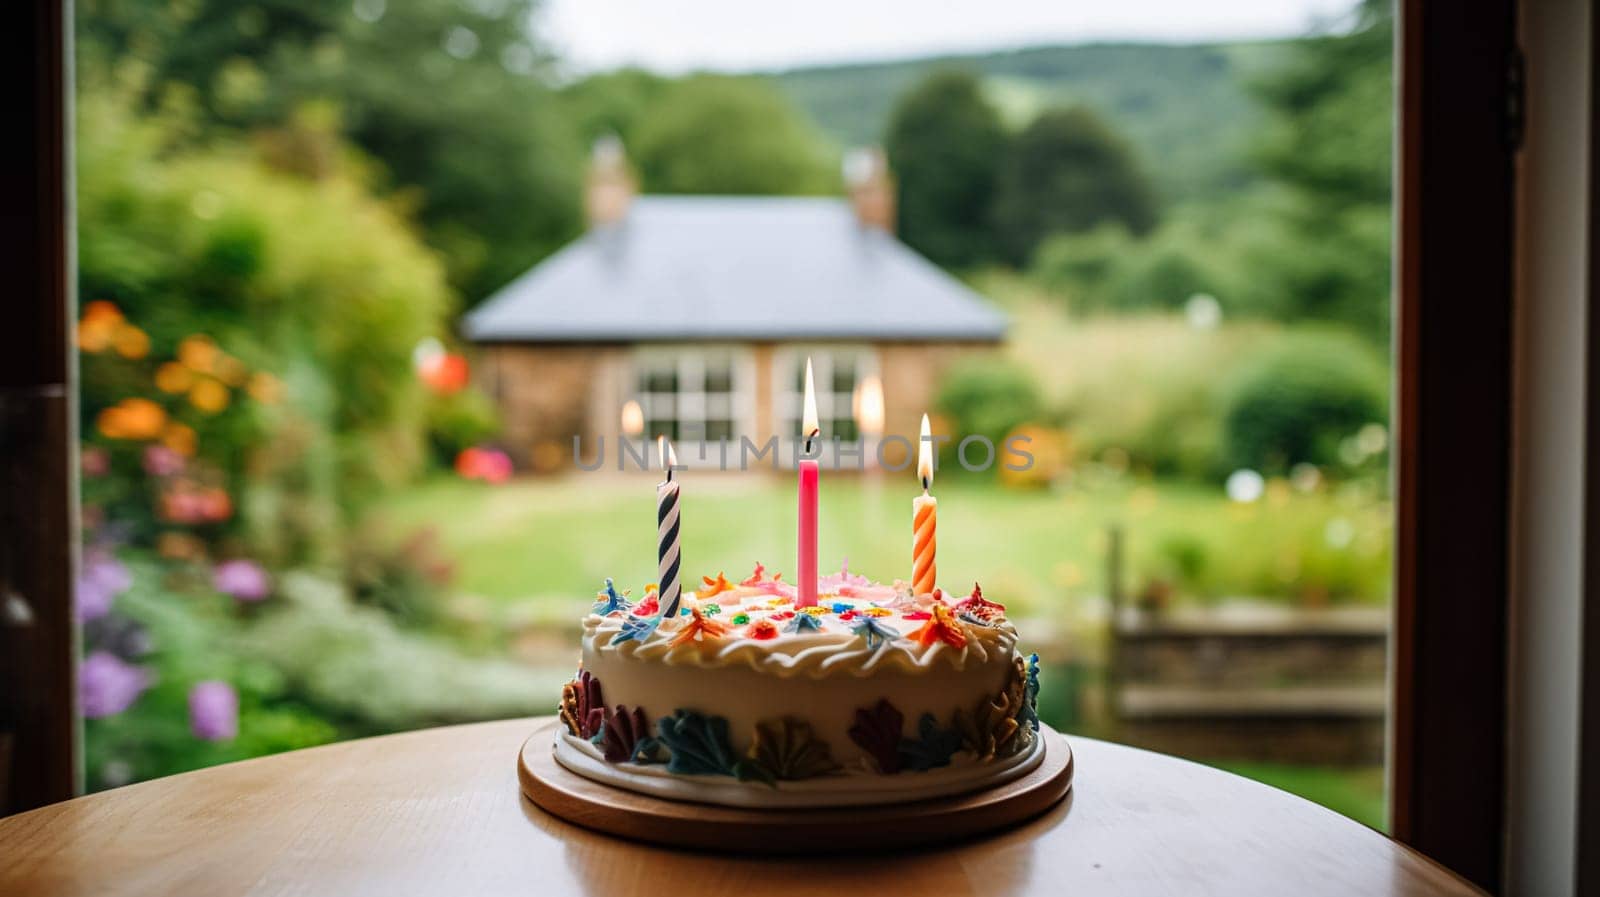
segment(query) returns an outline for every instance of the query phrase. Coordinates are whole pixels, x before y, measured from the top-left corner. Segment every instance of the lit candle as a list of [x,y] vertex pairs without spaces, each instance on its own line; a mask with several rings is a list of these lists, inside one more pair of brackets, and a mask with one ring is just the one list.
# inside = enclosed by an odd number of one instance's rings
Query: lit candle
[[918,474],[924,494],[913,499],[914,522],[913,565],[913,593],[918,595],[934,593],[936,577],[936,526],[937,500],[929,494],[933,470],[931,431],[928,417],[925,413],[922,418],[918,458]]
[[[798,520],[797,607],[817,606],[817,566],[819,465],[816,459],[803,457],[797,460],[799,501]],[[820,433],[815,397],[811,362],[808,357],[805,372],[803,421],[804,455],[810,455],[813,441]]]
[[681,595],[680,568],[680,542],[679,485],[673,478],[673,469],[676,465],[675,453],[664,435],[657,438],[667,478],[658,486],[658,597],[662,620],[668,619],[677,614]]

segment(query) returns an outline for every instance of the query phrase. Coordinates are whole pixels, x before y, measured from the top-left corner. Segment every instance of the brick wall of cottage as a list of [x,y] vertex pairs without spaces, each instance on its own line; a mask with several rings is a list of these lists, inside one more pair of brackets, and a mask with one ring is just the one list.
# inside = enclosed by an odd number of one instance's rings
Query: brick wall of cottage
[[[534,345],[485,346],[479,362],[479,383],[496,401],[503,422],[502,440],[522,469],[549,470],[571,466],[573,434],[582,435],[586,456],[600,435],[611,445],[618,432],[621,405],[632,393],[632,348],[626,345]],[[993,345],[980,343],[929,343],[895,342],[876,345],[885,397],[886,432],[916,439],[921,413],[932,412],[941,376],[956,362],[967,355],[997,351]],[[753,440],[762,441],[774,433],[775,417],[772,400],[774,343],[750,343],[750,360],[753,370]]]

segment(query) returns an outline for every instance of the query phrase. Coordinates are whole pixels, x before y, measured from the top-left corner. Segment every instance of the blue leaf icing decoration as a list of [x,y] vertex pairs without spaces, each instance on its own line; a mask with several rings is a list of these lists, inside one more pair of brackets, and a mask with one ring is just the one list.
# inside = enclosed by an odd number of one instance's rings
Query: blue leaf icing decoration
[[869,650],[900,638],[900,632],[879,622],[871,616],[864,616],[850,629],[853,633],[861,637]]
[[611,578],[605,578],[604,583],[604,592],[597,597],[597,601],[591,612],[601,616],[605,616],[616,611],[628,612],[633,607],[622,594],[618,593]]
[[819,632],[823,628],[820,620],[812,614],[804,612],[798,612],[795,617],[784,626],[782,632],[789,633]]
[[661,620],[659,615],[644,617],[634,615],[627,618],[622,624],[617,635],[613,637],[609,644],[613,646],[630,641],[642,641],[650,636],[660,624]]
[[719,716],[706,716],[694,711],[679,709],[670,717],[664,717],[657,721],[657,741],[670,752],[666,768],[668,772],[680,774],[699,774],[734,775],[737,761],[729,744],[727,719]]
[[953,754],[961,748],[962,740],[958,731],[941,729],[932,713],[925,713],[919,718],[918,729],[919,738],[905,739],[901,742],[900,750],[907,766],[916,771],[923,771],[948,765]]
[[1037,698],[1039,691],[1039,659],[1037,653],[1032,653],[1028,658],[1024,693],[1025,699],[1018,715],[1019,719],[1029,725],[1036,733],[1041,725],[1037,712]]

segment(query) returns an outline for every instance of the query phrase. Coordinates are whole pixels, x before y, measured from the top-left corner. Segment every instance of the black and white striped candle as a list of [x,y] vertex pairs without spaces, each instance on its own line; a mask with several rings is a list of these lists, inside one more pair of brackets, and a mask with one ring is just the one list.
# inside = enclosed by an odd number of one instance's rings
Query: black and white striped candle
[[669,619],[678,613],[681,595],[680,567],[680,546],[679,485],[673,478],[672,470],[676,463],[675,454],[665,437],[661,437],[663,463],[666,469],[666,478],[658,487],[658,597],[662,620]]

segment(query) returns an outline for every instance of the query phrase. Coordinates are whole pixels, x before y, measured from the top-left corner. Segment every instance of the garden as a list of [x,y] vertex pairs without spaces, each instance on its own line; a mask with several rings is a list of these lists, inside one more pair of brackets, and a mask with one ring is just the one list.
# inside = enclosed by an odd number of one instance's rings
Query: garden
[[[100,788],[327,741],[452,722],[546,713],[571,665],[574,621],[607,576],[638,590],[653,576],[649,477],[532,476],[498,436],[495,410],[454,330],[458,314],[580,232],[584,145],[601,134],[621,135],[647,192],[837,194],[845,131],[829,131],[818,84],[786,77],[605,73],[563,80],[525,26],[531,3],[339,6],[289,2],[269,14],[227,3],[88,3],[81,5],[77,112],[83,560],[78,590],[88,786]],[[1114,576],[1141,608],[1258,602],[1308,608],[1387,605],[1393,544],[1388,484],[1388,19],[1369,10],[1349,32],[1254,47],[1232,90],[1251,116],[1229,145],[1211,135],[1210,181],[1176,183],[1143,160],[1161,151],[1123,135],[1161,132],[1138,107],[1094,102],[1043,79],[932,66],[910,78],[874,127],[900,183],[902,239],[991,298],[1012,320],[1003,351],[960,363],[938,387],[938,430],[1034,439],[1035,469],[969,474],[948,458],[940,475],[941,573],[990,594],[1081,658],[1101,655]],[[758,561],[781,570],[792,535],[786,478],[705,473],[685,496],[687,574],[742,576]],[[891,476],[831,477],[822,513],[821,557],[883,580],[905,575],[912,482]],[[1313,770],[1256,765],[1242,768],[1380,824],[1382,795],[1373,769]],[[1093,734],[1105,720],[1063,698],[1051,723]]]

